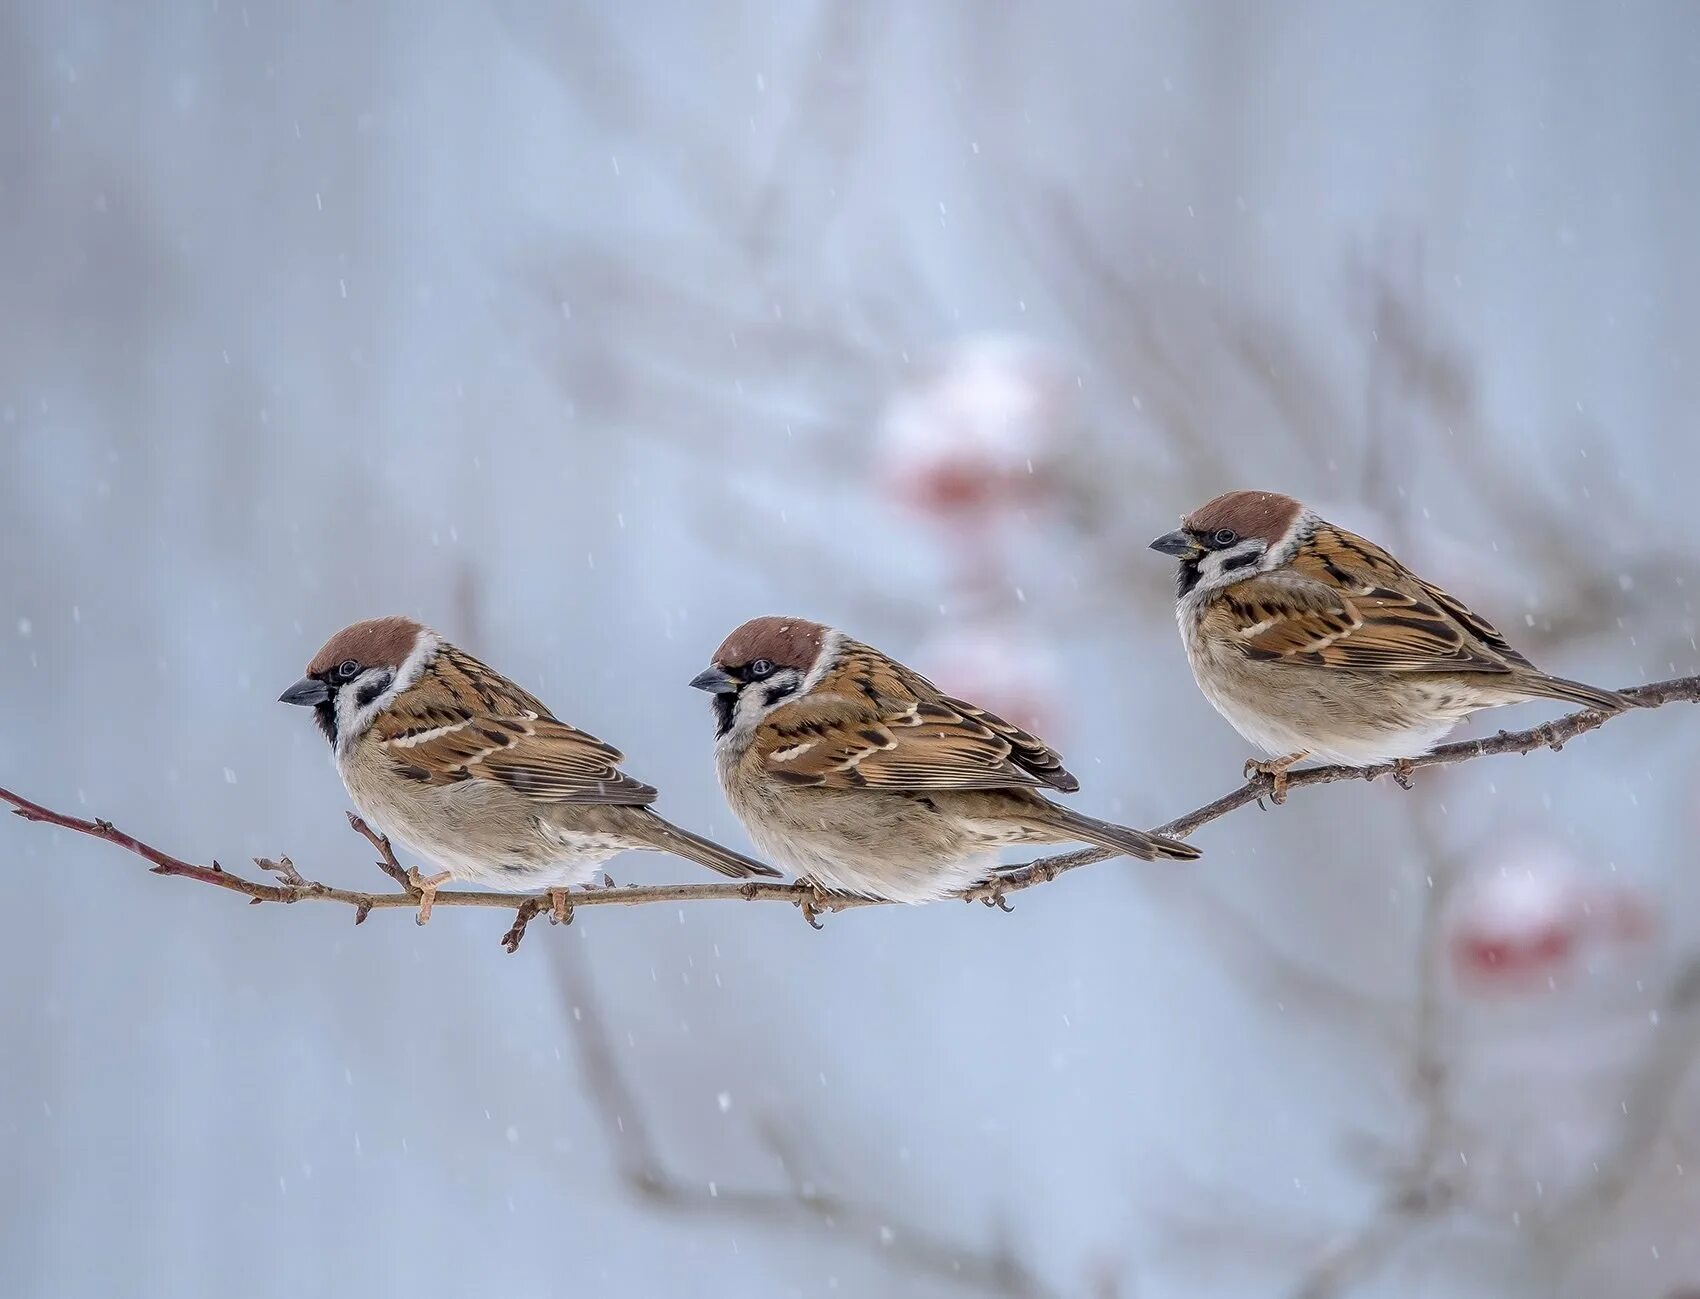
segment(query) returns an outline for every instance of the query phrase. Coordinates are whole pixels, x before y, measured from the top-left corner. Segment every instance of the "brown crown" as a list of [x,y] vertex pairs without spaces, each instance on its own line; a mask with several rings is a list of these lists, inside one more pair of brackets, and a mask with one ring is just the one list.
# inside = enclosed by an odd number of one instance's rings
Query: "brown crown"
[[404,616],[391,616],[354,623],[333,635],[309,664],[307,674],[312,677],[329,671],[350,658],[365,667],[380,666],[395,670],[415,648],[422,625]]
[[1300,502],[1279,493],[1251,491],[1234,491],[1218,496],[1183,519],[1183,525],[1188,531],[1202,535],[1228,528],[1243,537],[1262,539],[1271,544],[1282,538],[1304,509]]
[[733,631],[716,651],[713,661],[720,666],[740,666],[765,657],[780,666],[806,670],[812,667],[830,629],[818,623],[795,617],[765,616],[750,620]]

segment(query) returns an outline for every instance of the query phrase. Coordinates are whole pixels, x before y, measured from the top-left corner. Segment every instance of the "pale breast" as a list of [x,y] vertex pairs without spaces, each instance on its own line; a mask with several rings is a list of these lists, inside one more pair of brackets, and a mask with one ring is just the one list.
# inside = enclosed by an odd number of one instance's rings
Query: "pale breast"
[[1270,757],[1305,752],[1321,762],[1366,766],[1427,754],[1468,714],[1501,701],[1496,694],[1474,688],[1466,679],[1442,674],[1369,673],[1247,658],[1236,645],[1208,634],[1205,623],[1197,619],[1181,624],[1187,653],[1202,694],[1241,736]]
[[539,806],[486,781],[470,780],[439,786],[410,781],[391,770],[390,760],[376,745],[357,744],[338,760],[339,771],[359,813],[370,823],[419,851],[462,882],[504,891],[528,891],[587,882],[597,866],[620,850],[620,845],[607,835],[572,836],[561,832],[541,819]]

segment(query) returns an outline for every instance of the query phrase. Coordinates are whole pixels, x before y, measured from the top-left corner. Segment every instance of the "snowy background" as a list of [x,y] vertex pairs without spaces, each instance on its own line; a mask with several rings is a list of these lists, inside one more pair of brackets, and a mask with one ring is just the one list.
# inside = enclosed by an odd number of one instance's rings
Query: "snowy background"
[[[1700,452],[1700,9],[1679,4],[563,5],[8,4],[0,26],[0,783],[204,861],[289,853],[310,876],[379,885],[315,730],[275,699],[331,630],[369,614],[414,613],[622,748],[676,820],[743,845],[713,781],[706,702],[683,686],[736,621],[770,611],[832,620],[991,704],[1037,719],[1085,782],[1080,807],[1152,825],[1227,790],[1247,752],[1192,688],[1170,617],[1171,565],[1142,544],[1219,489],[1288,489],[1455,589],[1553,670],[1613,686],[1696,671]],[[1013,916],[957,904],[840,914],[815,934],[783,906],[602,909],[501,953],[502,912],[381,913],[357,931],[340,907],[252,907],[71,835],[1,823],[0,1293],[23,1296],[780,1295],[1670,1299],[1700,1288],[1698,735],[1677,708],[1627,718],[1565,750],[1423,773],[1416,792],[1338,785],[1207,827],[1196,868],[1104,863],[1018,897]],[[688,865],[648,856],[615,863],[620,881],[688,878]]]

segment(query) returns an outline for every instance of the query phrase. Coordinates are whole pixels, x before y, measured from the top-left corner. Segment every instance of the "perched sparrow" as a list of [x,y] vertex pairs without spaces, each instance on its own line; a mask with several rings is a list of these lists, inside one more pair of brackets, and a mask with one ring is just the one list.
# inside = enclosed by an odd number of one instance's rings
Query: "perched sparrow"
[[1631,701],[1613,692],[1546,675],[1510,646],[1495,628],[1447,593],[1417,577],[1375,544],[1326,522],[1296,500],[1275,493],[1235,491],[1214,499],[1184,519],[1181,529],[1152,541],[1151,548],[1180,558],[1177,617],[1191,667],[1205,696],[1242,736],[1278,760],[1247,767],[1273,776],[1277,801],[1284,791],[1286,769],[1307,756],[1352,767],[1405,762],[1430,751],[1459,721],[1476,711],[1545,696],[1604,712],[1622,711]]
[[946,696],[917,673],[839,631],[803,619],[762,616],[734,630],[691,686],[714,693],[717,766],[729,802],[760,849],[819,886],[911,904],[939,899],[987,877],[992,854],[1005,845],[1086,841],[1144,859],[1199,857],[1190,845],[1088,817],[1051,802],[1035,791],[1041,786],[1072,793],[1079,784],[1041,740],[981,709]]
[[565,914],[568,887],[589,881],[600,864],[625,849],[665,850],[732,877],[777,876],[779,872],[670,824],[649,809],[657,790],[618,771],[619,751],[553,717],[542,702],[408,617],[388,617],[356,623],[333,636],[280,701],[314,708],[317,722],[333,747],[336,766],[361,815],[406,840],[447,868],[430,879],[409,873],[421,893],[419,922],[429,919],[436,888],[451,878],[502,891],[550,890],[557,919]]

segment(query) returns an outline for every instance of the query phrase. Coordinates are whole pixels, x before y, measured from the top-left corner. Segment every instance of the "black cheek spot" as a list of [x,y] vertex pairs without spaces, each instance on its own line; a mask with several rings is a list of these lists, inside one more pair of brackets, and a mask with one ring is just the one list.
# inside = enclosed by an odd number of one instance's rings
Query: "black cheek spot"
[[363,708],[372,704],[390,685],[392,677],[386,673],[374,679],[359,689],[356,696],[358,705]]
[[1258,553],[1254,551],[1228,558],[1220,566],[1223,571],[1231,571],[1251,565],[1259,558]]
[[771,708],[788,696],[796,692],[797,684],[780,684],[766,688],[763,697],[764,707]]

